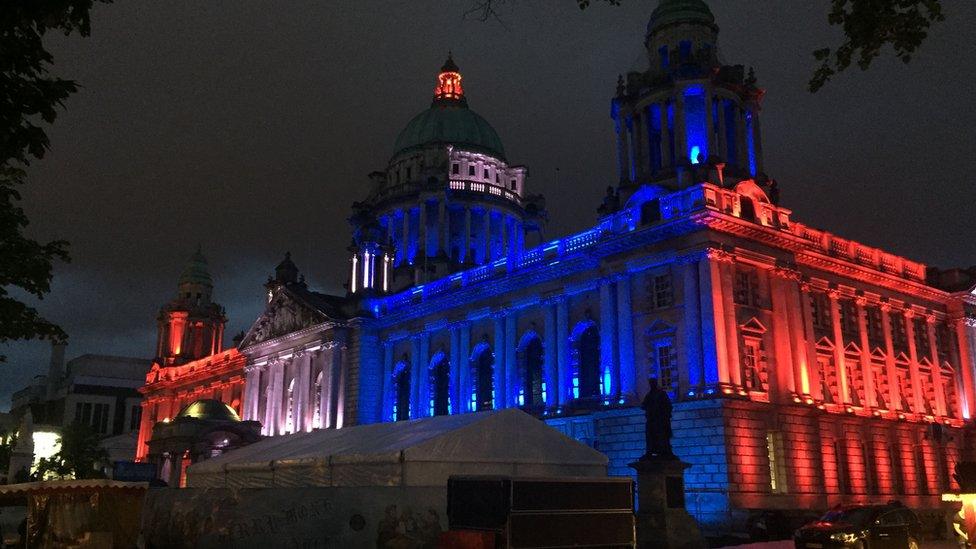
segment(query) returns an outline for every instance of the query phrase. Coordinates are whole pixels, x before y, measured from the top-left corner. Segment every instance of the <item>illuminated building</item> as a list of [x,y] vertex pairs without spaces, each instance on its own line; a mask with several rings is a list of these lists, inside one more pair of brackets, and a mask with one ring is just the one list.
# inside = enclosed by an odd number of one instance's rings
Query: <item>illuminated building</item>
[[[32,384],[17,391],[12,395],[10,417],[19,424],[29,411],[31,416],[30,427],[36,441],[36,448],[51,452],[53,439],[64,427],[76,422],[84,423],[102,438],[101,445],[113,460],[130,459],[135,449],[141,410],[140,406],[141,396],[138,391],[150,366],[150,361],[136,358],[91,354],[81,355],[65,362],[65,344],[53,344],[47,375],[36,376]],[[41,457],[51,457],[35,453],[34,462]]]
[[[214,399],[230,407],[238,414],[242,412],[244,358],[236,348],[223,349],[223,334],[226,321],[223,308],[212,300],[213,282],[208,270],[206,259],[198,249],[190,258],[179,279],[176,297],[161,308],[158,320],[158,339],[156,356],[140,390],[143,396],[141,420],[135,458],[139,461],[146,460],[149,452],[149,442],[154,436],[154,425],[174,419],[188,405],[201,400]],[[182,460],[182,456],[167,456],[176,461]],[[157,462],[161,469],[166,465],[160,458]]]
[[976,272],[929,270],[925,265],[795,222],[779,201],[777,184],[764,174],[759,107],[764,93],[750,70],[720,63],[714,17],[702,0],[663,0],[652,14],[645,39],[649,69],[619,78],[611,112],[617,134],[618,184],[608,190],[594,227],[550,242],[541,238],[547,215],[542,198],[528,193],[527,169],[509,164],[497,132],[469,107],[460,70],[450,57],[440,72],[431,106],[411,120],[398,137],[386,171],[371,174],[367,197],[353,206],[348,295],[331,296],[311,291],[288,256],[267,283],[267,306],[240,344],[246,378],[242,417],[261,422],[264,435],[519,406],[609,455],[611,474],[629,475],[628,463],[643,455],[643,413],[637,406],[652,375],[673,395],[675,452],[691,465],[685,482],[689,510],[710,530],[738,529],[755,509],[823,509],[838,502],[897,499],[917,508],[938,508],[940,492],[951,486],[950,469],[968,447],[964,427],[974,412],[973,358],[976,353]]

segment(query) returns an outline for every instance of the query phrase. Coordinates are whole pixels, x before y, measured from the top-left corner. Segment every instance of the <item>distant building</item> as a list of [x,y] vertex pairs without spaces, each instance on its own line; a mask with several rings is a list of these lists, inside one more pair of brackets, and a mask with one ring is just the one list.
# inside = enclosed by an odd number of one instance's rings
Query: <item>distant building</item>
[[42,431],[56,433],[63,427],[78,422],[85,424],[104,437],[103,444],[112,460],[129,460],[133,452],[141,418],[141,396],[137,389],[142,385],[151,364],[149,360],[129,357],[89,354],[79,356],[64,363],[65,345],[53,345],[48,374],[35,377],[32,384],[14,393],[12,397],[10,416],[19,422],[28,409],[31,413],[34,432]]

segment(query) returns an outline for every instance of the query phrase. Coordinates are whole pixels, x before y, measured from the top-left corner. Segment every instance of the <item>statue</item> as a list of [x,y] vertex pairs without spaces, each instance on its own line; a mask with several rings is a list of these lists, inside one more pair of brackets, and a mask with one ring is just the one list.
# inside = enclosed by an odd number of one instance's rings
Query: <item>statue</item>
[[646,424],[645,428],[646,452],[640,460],[644,461],[656,458],[674,458],[670,440],[672,435],[671,423],[672,405],[666,392],[658,386],[657,378],[649,378],[648,382],[650,388],[642,402],[641,407],[645,412]]

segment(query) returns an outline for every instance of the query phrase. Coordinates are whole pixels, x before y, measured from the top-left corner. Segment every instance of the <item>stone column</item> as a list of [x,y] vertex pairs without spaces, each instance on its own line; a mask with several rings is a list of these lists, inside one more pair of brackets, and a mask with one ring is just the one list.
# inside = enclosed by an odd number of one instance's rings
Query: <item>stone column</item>
[[459,350],[458,363],[458,385],[459,397],[458,412],[474,411],[471,408],[470,361],[470,323],[464,322],[459,326],[458,333],[458,346]]
[[840,401],[845,404],[849,404],[853,402],[851,394],[855,389],[848,386],[848,378],[846,374],[845,357],[845,345],[840,320],[839,292],[833,289],[828,291],[829,303],[831,313],[832,331],[834,343],[834,358],[836,373],[839,384],[839,393]]
[[473,263],[471,248],[471,210],[469,206],[464,206],[464,231],[463,240],[464,250],[462,254],[464,261],[470,264]]
[[895,410],[896,404],[902,402],[899,396],[900,390],[894,356],[894,351],[891,330],[891,323],[889,315],[891,307],[888,303],[881,303],[880,307],[881,311],[882,329],[884,337],[886,350],[886,366],[888,377],[890,409]]
[[617,135],[619,178],[621,182],[630,181],[630,176],[629,144],[628,139],[627,116],[622,113],[618,113],[616,127]]
[[647,116],[646,115],[646,109],[642,108],[635,115],[633,127],[634,135],[635,158],[637,181],[643,181],[647,179],[648,167],[648,149],[646,127]]
[[726,381],[738,386],[743,385],[738,336],[739,332],[738,323],[736,317],[736,305],[734,299],[734,275],[735,269],[733,256],[727,254],[719,264],[721,286],[722,290],[720,296],[723,302],[723,320],[725,324],[725,346],[727,350],[728,379]]
[[245,395],[244,398],[244,407],[243,420],[260,420],[257,416],[257,397],[259,392],[260,382],[260,370],[249,361],[245,367],[245,376],[246,380],[244,388]]
[[922,381],[918,361],[919,358],[916,343],[914,322],[915,312],[911,308],[907,308],[904,312],[906,335],[909,351],[909,361],[910,375],[912,380],[913,392],[910,396],[914,401],[912,409],[922,414],[926,408]]
[[[699,277],[698,266],[701,259],[696,255],[684,257],[678,265],[682,274],[682,287],[683,325],[682,334],[684,343],[685,361],[687,365],[687,380],[680,380],[680,387],[682,391],[695,390],[696,392],[704,386],[707,378],[703,358],[703,330],[701,314],[701,297],[699,287]],[[636,378],[637,396],[643,395],[647,388],[644,384],[648,372],[642,367],[640,373]],[[630,357],[633,361],[634,355],[632,344]]]
[[610,371],[610,387],[602,387],[601,396],[604,400],[611,399],[618,392],[619,380],[618,363],[616,359],[617,351],[617,333],[614,288],[610,279],[605,279],[600,282],[600,350],[601,360],[599,376],[601,383],[607,377],[603,372]]
[[631,279],[625,275],[617,279],[617,322],[618,334],[617,338],[618,358],[618,380],[617,393],[619,398],[629,401],[636,401],[638,397],[636,390],[636,365],[634,359],[634,346],[633,313],[631,302]]
[[698,265],[701,306],[702,346],[703,365],[715,364],[715,372],[705,371],[706,383],[710,385],[725,384],[730,383],[729,347],[727,340],[725,317],[726,304],[723,295],[721,265],[732,260],[726,252],[713,248],[708,248]]
[[557,360],[557,386],[558,390],[556,404],[558,408],[572,401],[571,384],[569,380],[569,358],[567,354],[567,348],[569,336],[568,327],[568,305],[566,296],[558,296],[556,300],[556,336],[555,345]]
[[402,236],[402,240],[400,244],[403,250],[403,262],[408,263],[410,258],[408,257],[409,243],[411,238],[409,230],[410,226],[411,208],[406,206],[403,210]]
[[[514,407],[518,405],[518,389],[522,382],[518,377],[518,368],[516,358],[516,354],[518,342],[517,335],[517,312],[514,311],[505,317],[505,339],[506,345],[504,350],[505,360],[506,382],[505,403],[505,407]],[[525,388],[527,392],[531,388]]]
[[757,174],[764,171],[762,148],[762,134],[761,134],[759,109],[759,105],[754,105],[751,110],[752,120],[752,136],[754,160]]
[[802,311],[802,316],[798,320],[799,326],[794,325],[797,352],[802,355],[802,360],[805,383],[804,387],[807,394],[819,399],[823,399],[822,388],[822,383],[819,377],[819,372],[813,371],[817,363],[812,317],[811,298],[811,287],[809,283],[803,282],[799,284],[799,292],[796,296],[799,300],[796,311]]
[[957,367],[962,374],[963,390],[959,400],[963,419],[969,419],[973,417],[974,407],[974,382],[973,371],[976,366],[974,359],[976,351],[973,347],[973,342],[966,330],[971,330],[971,320],[963,316],[952,319],[951,327],[955,335],[959,359]]
[[416,336],[411,339],[410,374],[411,384],[409,417],[412,419],[423,417],[427,414],[421,412],[422,407],[426,412],[426,407],[421,401],[421,390],[422,378],[426,373],[426,366],[424,357],[427,349],[427,334],[420,336]]
[[554,409],[558,403],[561,389],[561,382],[557,368],[557,360],[558,344],[556,320],[556,305],[554,300],[550,299],[544,305],[545,322],[544,327],[544,378],[547,383],[545,399],[547,409]]
[[739,106],[734,107],[735,117],[735,129],[737,164],[740,170],[747,171],[749,167],[748,156],[748,148],[746,139],[744,110]]
[[302,351],[296,352],[296,378],[293,399],[294,404],[292,432],[300,432],[306,430],[306,414],[309,408],[308,403],[308,396],[310,387],[309,380],[311,373],[311,353]]
[[418,417],[427,417],[431,415],[430,410],[430,389],[429,385],[430,379],[430,361],[431,357],[430,348],[430,338],[428,334],[424,333],[420,338],[420,353],[418,363],[417,389],[418,401],[420,405],[418,409]]
[[334,368],[336,375],[335,379],[336,393],[335,426],[337,429],[343,427],[345,423],[345,406],[347,375],[347,368],[344,359],[345,344],[338,340],[332,348]]
[[772,313],[773,352],[775,357],[776,368],[774,374],[778,380],[777,385],[781,388],[788,388],[791,392],[799,395],[805,392],[802,385],[803,374],[801,368],[801,363],[794,358],[792,326],[790,315],[790,289],[800,275],[794,270],[781,268],[777,268],[770,271],[770,282]]
[[865,395],[864,406],[877,407],[878,405],[874,383],[870,344],[867,327],[865,306],[867,302],[864,297],[857,297],[855,301],[858,321],[859,345],[861,349],[860,356]]
[[[715,99],[707,89],[704,102],[705,102],[706,135],[706,139],[708,151],[708,156],[714,155],[717,156],[717,140],[715,134],[715,122],[714,118],[715,104]],[[713,182],[717,184],[719,182]]]
[[335,363],[334,342],[328,342],[324,348],[328,352],[323,352],[321,357],[322,369],[322,388],[320,398],[320,418],[321,428],[335,428],[335,421],[334,402],[335,402],[337,370],[339,369],[339,365]]
[[447,200],[443,199],[438,202],[439,206],[440,234],[440,252],[442,252],[445,257],[450,257],[450,219],[449,210],[447,207]]
[[506,350],[506,346],[510,343],[506,340],[505,321],[505,317],[504,313],[496,313],[493,315],[494,329],[494,337],[492,349],[494,353],[493,382],[494,395],[493,404],[493,409],[499,409],[504,407],[506,403],[506,374],[507,370],[506,359],[507,355]]
[[945,392],[941,372],[935,329],[935,324],[936,320],[934,315],[929,314],[925,316],[926,322],[926,333],[924,337],[928,338],[930,354],[930,360],[933,365],[932,370],[933,385],[936,398],[935,410],[932,411],[937,415],[947,415],[948,408],[950,403],[945,401]]
[[449,388],[450,410],[452,414],[462,413],[467,409],[463,407],[465,401],[462,399],[461,380],[461,373],[462,356],[460,346],[460,333],[462,329],[459,324],[452,324],[449,329],[450,333],[449,368]]
[[684,100],[683,93],[680,89],[674,97],[675,106],[674,108],[675,152],[676,162],[680,165],[689,163],[684,110]]
[[491,249],[491,211],[485,207],[483,215],[483,223],[481,239],[483,250],[484,263],[486,264],[492,262]]
[[423,264],[424,262],[424,258],[428,257],[430,251],[428,245],[428,225],[427,204],[426,200],[422,198],[419,203],[419,244],[418,249],[422,251],[418,263]]
[[659,105],[661,136],[662,164],[662,169],[672,167],[671,158],[672,154],[671,145],[670,133],[668,121],[668,105],[667,101],[663,101]]
[[392,343],[388,341],[383,344],[384,367],[383,372],[383,377],[381,385],[382,389],[381,393],[382,397],[382,421],[388,421],[393,420],[392,411],[392,401],[395,397],[395,393],[393,379],[393,365],[394,351]]

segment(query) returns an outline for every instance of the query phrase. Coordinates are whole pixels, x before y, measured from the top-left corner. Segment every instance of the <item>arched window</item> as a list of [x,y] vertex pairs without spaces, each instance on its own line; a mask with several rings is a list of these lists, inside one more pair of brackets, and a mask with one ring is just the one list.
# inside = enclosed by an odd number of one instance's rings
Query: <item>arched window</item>
[[450,368],[450,364],[444,352],[440,351],[432,358],[429,369],[429,412],[430,416],[447,415],[451,413],[451,406],[449,394]]
[[517,358],[519,377],[518,402],[519,406],[529,410],[535,410],[543,408],[546,402],[546,383],[543,377],[543,356],[544,350],[541,340],[535,332],[529,332],[523,337],[518,349]]
[[485,341],[475,346],[471,356],[471,377],[473,386],[471,394],[470,409],[474,411],[490,410],[494,408],[495,401],[494,376],[494,354],[490,345]]
[[608,384],[609,379],[601,380],[600,361],[600,338],[598,329],[593,321],[585,321],[578,324],[573,331],[572,340],[572,357],[573,369],[572,390],[574,398],[587,399],[600,398],[602,385]]
[[410,366],[405,356],[403,360],[397,363],[393,371],[393,408],[392,419],[395,421],[408,420],[410,413]]

